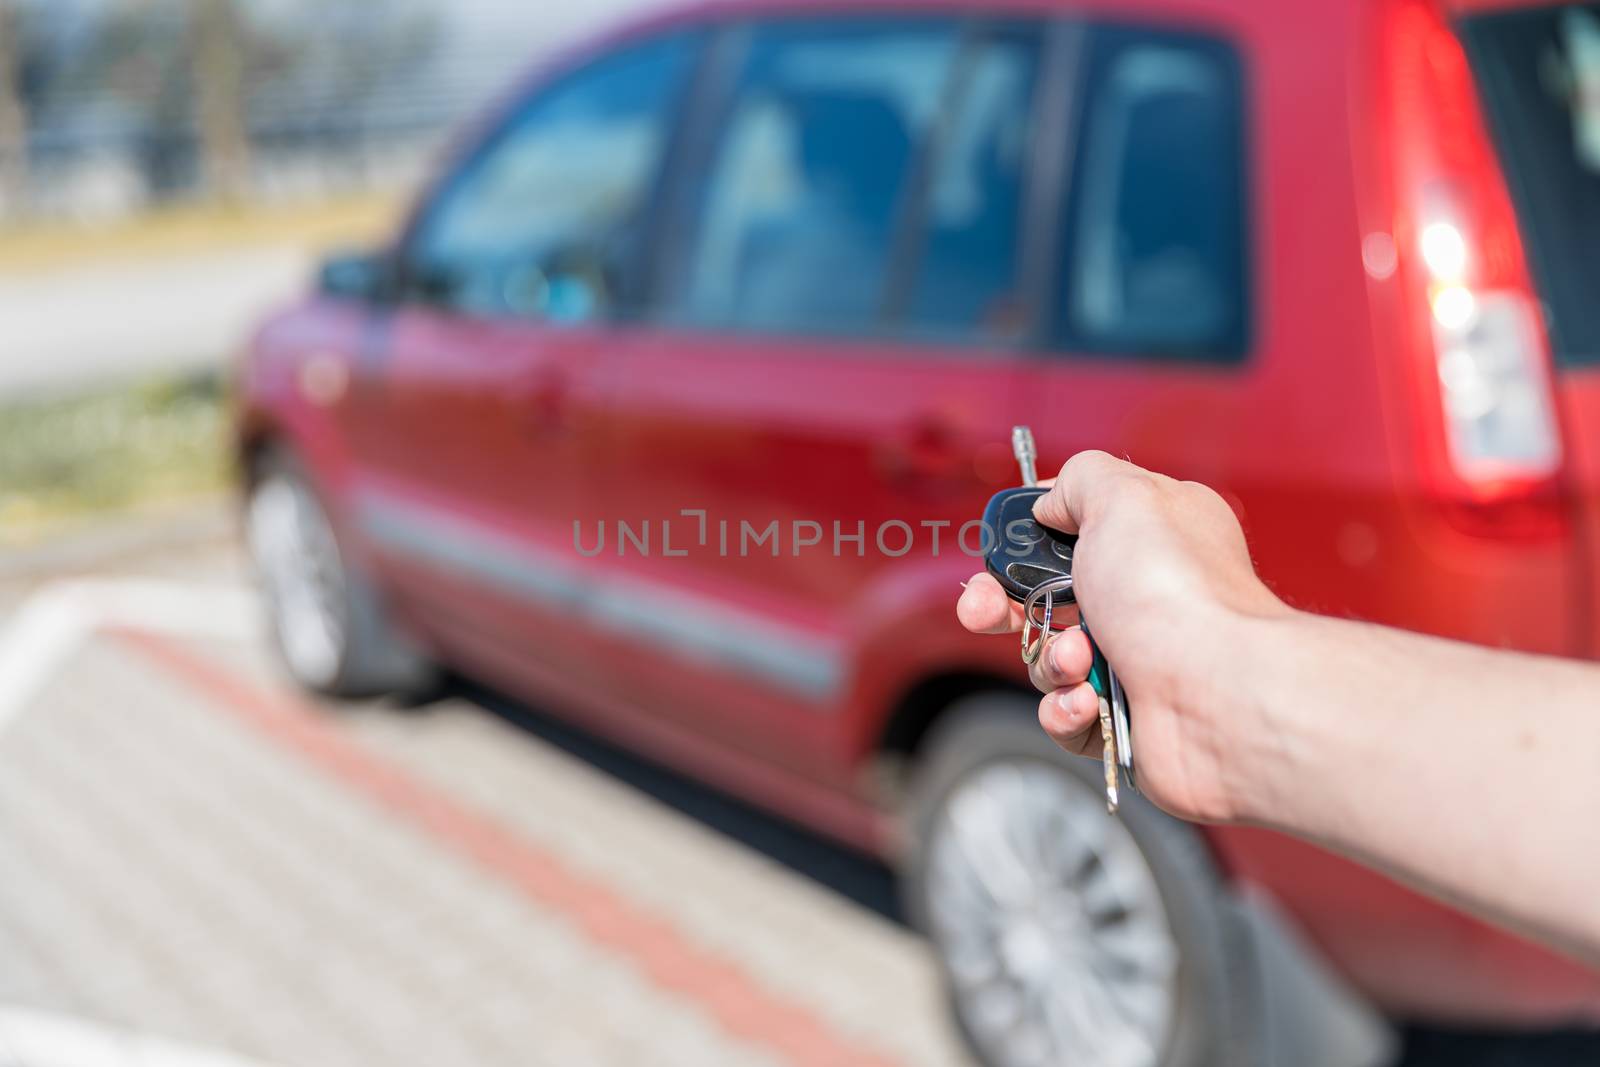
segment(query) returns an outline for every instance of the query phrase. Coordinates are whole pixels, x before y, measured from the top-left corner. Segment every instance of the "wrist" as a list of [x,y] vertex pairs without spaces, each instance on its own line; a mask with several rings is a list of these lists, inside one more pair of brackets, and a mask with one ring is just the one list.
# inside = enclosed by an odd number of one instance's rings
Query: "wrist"
[[1167,681],[1183,730],[1190,780],[1212,784],[1191,798],[1199,805],[1187,815],[1211,822],[1277,822],[1279,807],[1292,779],[1288,754],[1300,744],[1293,739],[1301,727],[1290,719],[1296,701],[1280,697],[1285,682],[1293,690],[1291,658],[1296,656],[1310,617],[1290,608],[1263,590],[1264,597],[1216,604],[1213,610],[1189,616],[1188,637],[1180,642],[1192,655],[1178,658]]
[[1299,666],[1315,655],[1317,618],[1279,604],[1281,611],[1238,613],[1222,629],[1225,651],[1220,660],[1217,720],[1222,725],[1221,774],[1230,809],[1228,820],[1285,828],[1295,821],[1294,806],[1308,767],[1307,755],[1318,746],[1310,723],[1302,715],[1305,705],[1299,695],[1306,677]]

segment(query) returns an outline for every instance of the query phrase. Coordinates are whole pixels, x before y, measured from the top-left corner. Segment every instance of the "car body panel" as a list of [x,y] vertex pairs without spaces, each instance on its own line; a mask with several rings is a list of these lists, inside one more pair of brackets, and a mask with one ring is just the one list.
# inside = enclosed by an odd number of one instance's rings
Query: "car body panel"
[[1600,658],[1600,588],[1600,368],[1566,368],[1559,376],[1558,398],[1561,404],[1569,452],[1568,485],[1577,502],[1575,522],[1580,532],[1580,542],[1586,548],[1575,570],[1571,584],[1589,594],[1575,597],[1587,640],[1583,653],[1590,658]]

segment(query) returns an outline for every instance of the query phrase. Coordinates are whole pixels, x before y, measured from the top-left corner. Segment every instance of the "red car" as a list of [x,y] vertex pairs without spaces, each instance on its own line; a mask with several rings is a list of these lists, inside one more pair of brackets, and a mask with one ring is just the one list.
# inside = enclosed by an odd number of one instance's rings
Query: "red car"
[[900,866],[910,911],[938,948],[961,1029],[984,1063],[1218,1064],[1371,1061],[1376,1017],[1531,1026],[1600,1018],[1600,977],[1313,847],[1259,830],[1185,826],[1136,801],[1108,818],[1091,767],[1058,754],[1038,732],[1014,641],[971,638],[953,620],[958,583],[979,568],[971,527],[988,496],[1019,478],[1008,447],[1014,423],[1035,428],[1045,469],[1090,446],[1220,488],[1238,508],[1264,576],[1295,605],[1491,644],[1580,657],[1600,654],[1600,145],[1600,6],[1380,0],[1318,5],[1246,0],[739,0],[643,20],[547,65],[462,141],[389,247],[328,262],[317,292],[261,329],[240,377],[249,528],[288,667],[309,688],[341,695],[416,687],[438,663],[469,672]]

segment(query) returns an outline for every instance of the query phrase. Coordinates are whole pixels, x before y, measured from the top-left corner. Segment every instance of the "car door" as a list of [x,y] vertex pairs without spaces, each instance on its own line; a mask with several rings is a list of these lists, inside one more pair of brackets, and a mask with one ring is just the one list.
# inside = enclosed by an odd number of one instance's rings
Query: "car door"
[[616,370],[610,338],[615,322],[626,315],[649,208],[697,47],[692,34],[631,41],[565,67],[510,109],[438,184],[416,215],[399,252],[404,298],[386,324],[360,386],[358,449],[362,477],[358,512],[366,534],[383,552],[402,606],[455,657],[505,674],[544,671],[578,678],[605,652],[602,641],[573,621],[572,520],[596,507],[592,480],[596,422]]
[[741,27],[723,39],[715,66],[724,77],[683,178],[674,225],[663,242],[652,326],[629,337],[604,464],[607,481],[629,486],[605,514],[656,536],[649,552],[619,538],[589,544],[660,623],[629,677],[661,708],[732,744],[820,781],[846,774],[844,715],[865,635],[905,607],[903,578],[918,567],[945,566],[950,589],[977,566],[957,549],[958,532],[995,488],[1016,479],[1009,451],[1011,381],[1028,315],[1022,295],[1023,208],[1032,162],[1030,126],[1040,84],[1041,28],[944,18],[877,16],[778,20]]
[[1037,430],[1041,475],[1053,474],[1068,456],[1085,449],[1104,449],[1161,471],[1249,494],[1246,470],[1273,462],[1256,445],[1265,435],[1249,432],[1266,420],[1286,417],[1280,390],[1246,359],[1252,342],[1243,64],[1234,44],[1204,32],[1096,22],[1084,26],[1077,50],[1079,74],[1072,122],[1060,144],[1064,189],[1038,223],[1056,244],[1043,301],[1049,309],[1039,356],[1024,371],[1018,411]]

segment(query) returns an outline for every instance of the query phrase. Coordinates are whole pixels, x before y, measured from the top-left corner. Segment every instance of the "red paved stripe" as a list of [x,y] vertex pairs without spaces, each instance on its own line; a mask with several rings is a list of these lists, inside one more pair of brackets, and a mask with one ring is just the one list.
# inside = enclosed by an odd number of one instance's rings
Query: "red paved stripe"
[[290,698],[267,693],[169,639],[145,631],[117,630],[117,637],[213,700],[216,706],[310,761],[340,781],[518,889],[540,905],[563,912],[592,941],[630,960],[656,986],[697,1003],[731,1036],[770,1049],[796,1067],[895,1067],[897,1061],[850,1039],[806,1007],[792,1003],[770,990],[738,963],[693,943],[675,924],[594,879],[572,871],[556,857],[489,816],[466,807],[441,790],[380,759],[336,730],[323,716]]

